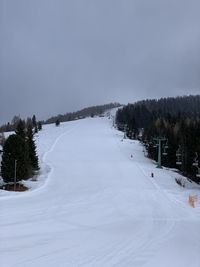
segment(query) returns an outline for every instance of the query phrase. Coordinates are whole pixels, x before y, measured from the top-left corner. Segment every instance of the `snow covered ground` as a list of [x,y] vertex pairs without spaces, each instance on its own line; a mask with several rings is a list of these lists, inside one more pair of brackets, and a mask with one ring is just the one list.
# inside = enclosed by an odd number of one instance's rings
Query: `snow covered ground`
[[[87,119],[61,124],[59,128],[54,125],[48,125],[38,134],[37,141],[41,164],[41,173],[35,182],[27,182],[31,189],[24,193],[19,193],[0,191],[0,267],[67,267],[89,266],[96,267],[119,266],[172,267],[200,267],[200,206],[198,201],[195,209],[188,205],[188,194],[197,195],[200,199],[200,187],[187,182],[185,189],[177,185],[174,179],[180,175],[172,171],[163,169],[157,169],[152,161],[144,157],[143,148],[137,141],[125,140],[121,142],[123,134],[112,128],[112,123],[106,118],[89,118]],[[155,173],[153,179],[151,176],[151,172]]]

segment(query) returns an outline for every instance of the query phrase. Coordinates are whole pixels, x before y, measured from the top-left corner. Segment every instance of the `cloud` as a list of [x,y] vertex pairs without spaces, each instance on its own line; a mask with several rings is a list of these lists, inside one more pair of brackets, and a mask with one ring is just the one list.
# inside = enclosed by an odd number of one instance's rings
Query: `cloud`
[[125,103],[145,98],[200,93],[200,58],[199,49],[200,45],[199,16],[200,2],[193,0],[189,1],[183,0],[169,1],[151,0],[101,1],[79,0],[75,1],[53,0],[25,0],[11,1],[2,0],[0,4],[0,29],[1,33],[0,54],[0,122],[11,120],[13,115],[18,114],[25,116],[35,114],[42,119],[51,115],[76,110],[85,106],[104,103],[111,101],[117,101]]

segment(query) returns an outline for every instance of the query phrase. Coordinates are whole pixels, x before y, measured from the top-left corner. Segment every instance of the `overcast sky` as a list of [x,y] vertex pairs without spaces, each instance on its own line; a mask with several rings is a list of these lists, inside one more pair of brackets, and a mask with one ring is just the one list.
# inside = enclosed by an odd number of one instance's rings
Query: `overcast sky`
[[52,115],[76,110],[91,105],[102,104],[115,101],[123,103],[133,102],[141,99],[193,94],[200,94],[200,0],[195,0],[86,0],[0,0],[0,122],[6,122],[19,113],[23,118],[35,114],[40,119],[45,119]]

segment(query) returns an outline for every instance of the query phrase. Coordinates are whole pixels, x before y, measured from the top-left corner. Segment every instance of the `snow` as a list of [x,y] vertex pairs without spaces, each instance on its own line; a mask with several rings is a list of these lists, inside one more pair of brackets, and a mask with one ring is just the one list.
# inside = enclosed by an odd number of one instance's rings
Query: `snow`
[[[200,244],[200,206],[198,201],[193,209],[188,203],[188,195],[197,195],[200,199],[200,187],[187,181],[185,188],[180,187],[174,180],[181,175],[171,170],[157,169],[152,161],[144,157],[143,148],[139,141],[122,140],[123,134],[112,128],[112,122],[106,118],[89,118],[78,121],[63,123],[58,127],[51,125],[44,126],[42,131],[36,136],[41,166],[41,170],[36,181],[30,181],[26,182],[31,189],[23,193],[0,191],[0,267],[33,267],[100,266],[121,266],[138,266],[153,267],[157,266],[200,267],[200,256],[199,252]],[[154,178],[150,177],[153,171]]]

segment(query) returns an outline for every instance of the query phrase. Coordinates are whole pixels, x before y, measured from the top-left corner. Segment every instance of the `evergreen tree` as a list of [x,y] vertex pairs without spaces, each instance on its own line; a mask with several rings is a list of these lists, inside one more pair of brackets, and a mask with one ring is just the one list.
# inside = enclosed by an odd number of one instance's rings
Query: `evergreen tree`
[[37,116],[33,115],[32,120],[32,125],[34,129],[34,133],[37,133],[38,131],[38,129],[36,117]]
[[24,139],[25,139],[26,135],[26,128],[25,121],[24,121],[20,119],[17,125],[15,130],[16,134],[20,136]]
[[6,126],[5,127],[5,132],[7,132],[11,131],[11,126],[9,122],[8,122]]
[[42,129],[42,124],[40,120],[38,123],[38,130],[41,131]]
[[37,123],[34,129],[34,133],[38,133],[38,128]]
[[13,124],[15,128],[20,120],[20,116],[14,116],[12,120],[12,126]]
[[5,142],[6,138],[5,140],[5,137],[4,133],[0,133],[0,145],[3,146]]
[[29,156],[30,164],[33,170],[37,170],[39,169],[38,158],[37,154],[36,153],[36,145],[35,145],[33,133],[32,126],[33,125],[29,124],[27,130],[27,141]]
[[37,116],[33,115],[32,120],[32,124],[34,128],[35,128],[37,124],[36,117]]
[[30,124],[32,125],[32,118],[28,117],[27,116],[26,122],[26,126]]
[[59,126],[60,124],[60,120],[58,118],[55,123],[56,126]]
[[28,149],[27,145],[25,141],[20,135],[14,134],[8,137],[5,142],[3,152],[1,166],[1,173],[4,181],[7,182],[14,182],[15,168],[15,160],[17,161],[16,176],[16,180],[19,181],[23,179],[27,179],[28,178],[30,174],[30,170],[28,153]]

